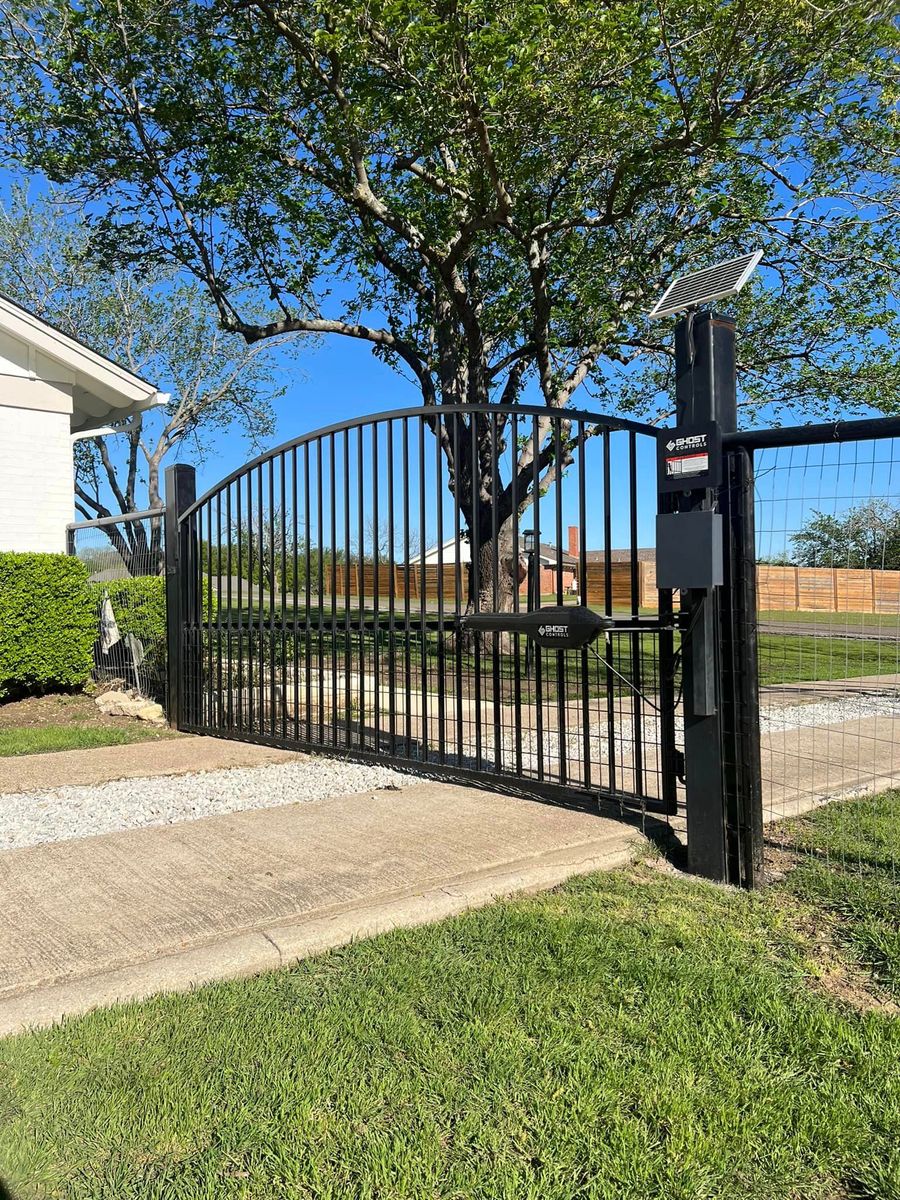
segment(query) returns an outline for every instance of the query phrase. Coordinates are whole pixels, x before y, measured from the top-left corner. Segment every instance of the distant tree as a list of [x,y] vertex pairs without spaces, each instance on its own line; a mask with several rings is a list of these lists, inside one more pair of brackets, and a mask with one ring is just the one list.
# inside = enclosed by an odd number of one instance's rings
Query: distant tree
[[900,570],[900,509],[883,500],[873,500],[848,510],[842,516],[815,512],[799,533],[790,538],[794,549],[793,559],[799,566],[873,569],[878,570]]
[[[161,506],[161,473],[166,459],[188,440],[194,461],[202,461],[209,452],[210,435],[235,425],[256,448],[274,433],[273,400],[285,391],[257,346],[223,330],[205,290],[197,281],[181,279],[171,266],[103,268],[94,256],[94,235],[85,216],[58,192],[36,198],[17,186],[7,204],[0,206],[0,290],[29,310],[170,393],[172,399],[162,412],[147,412],[115,424],[120,445],[111,449],[109,435],[75,442],[75,508],[86,520]],[[162,531],[160,519],[105,527],[105,533],[127,568],[144,572],[160,563]]]

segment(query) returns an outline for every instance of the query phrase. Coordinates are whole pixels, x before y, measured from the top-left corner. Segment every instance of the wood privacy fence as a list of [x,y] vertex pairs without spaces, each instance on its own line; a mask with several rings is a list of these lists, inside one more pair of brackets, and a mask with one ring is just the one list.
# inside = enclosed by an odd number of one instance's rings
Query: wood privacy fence
[[[401,564],[395,565],[392,572],[388,564],[379,564],[377,576],[373,564],[352,565],[350,575],[350,595],[373,597],[376,593],[385,599],[392,591],[395,599],[402,602],[408,585],[410,601],[418,601],[422,592],[422,568],[417,563],[407,567]],[[611,571],[612,603],[616,610],[631,610],[631,562],[613,562]],[[587,563],[587,590],[582,602],[601,608],[605,605],[606,589],[605,567],[603,563]],[[638,565],[638,594],[641,607],[657,607],[655,563],[641,561]],[[443,565],[441,583],[445,601],[452,602],[456,595],[456,563],[448,562]],[[438,593],[438,569],[436,565],[425,565],[424,593],[426,600],[436,600]],[[542,590],[546,595],[556,589],[556,574],[554,568],[542,568]],[[461,564],[459,593],[464,602],[468,595],[468,564]],[[346,581],[343,569],[338,569],[336,583],[336,595],[344,596]],[[526,582],[522,582],[520,593],[526,596]],[[566,579],[571,578],[571,572],[566,571]],[[326,571],[326,588],[330,581]]]
[[[418,601],[423,593],[426,600],[437,600],[439,583],[446,601],[454,601],[456,596],[456,564],[451,562],[443,565],[440,582],[437,565],[426,565],[424,569],[424,590],[421,566],[417,564],[405,565],[396,563],[392,569],[389,564],[378,564],[377,576],[374,564],[365,563],[360,570],[359,564],[352,563],[349,578],[349,596],[380,597],[385,599],[392,594],[396,600],[402,603],[408,591],[410,601]],[[468,594],[468,564],[460,564],[460,596],[464,602]],[[339,568],[336,575],[336,596],[344,596],[347,582],[344,568]],[[330,579],[326,572],[325,586],[329,587]]]
[[[630,610],[632,606],[632,565],[630,561],[613,561],[610,565],[610,577],[612,604],[614,610]],[[586,593],[582,601],[589,606],[603,608],[606,600],[606,564],[588,562],[586,569]],[[640,607],[656,608],[658,600],[656,585],[656,572],[655,563],[642,561],[637,563],[638,603]]]
[[761,565],[757,569],[758,607],[762,610],[885,613],[900,613],[900,571],[835,568],[809,568],[790,566]]
[[[761,565],[757,569],[758,609],[765,611],[811,611],[879,613],[900,613],[900,571]],[[393,592],[396,601],[402,603],[408,590],[410,602],[418,602],[423,592],[422,569],[417,563],[410,566],[379,564],[377,581],[374,564],[353,564],[350,574],[350,595],[373,597],[376,593],[384,599]],[[612,607],[618,611],[630,611],[632,604],[632,570],[630,561],[615,561],[610,564]],[[586,589],[581,601],[592,607],[604,609],[606,600],[606,565],[601,563],[587,563]],[[657,600],[655,563],[640,561],[637,570],[638,599],[640,608],[656,609]],[[445,602],[452,603],[456,596],[456,563],[444,563],[441,582]],[[438,593],[438,569],[436,565],[425,565],[424,598],[436,601]],[[468,594],[468,564],[460,564],[459,596],[465,601]],[[343,568],[337,571],[337,596],[343,596],[346,582]],[[326,588],[331,573],[326,571]]]
[[[761,611],[805,611],[883,613],[900,613],[900,571],[838,568],[810,568],[759,564],[757,571],[757,604]],[[631,605],[631,562],[611,563],[612,608],[626,611]],[[655,608],[657,604],[655,563],[641,561],[638,565],[639,604],[643,608]],[[605,569],[604,563],[589,563],[587,567],[587,583],[586,604],[603,608],[606,594]]]

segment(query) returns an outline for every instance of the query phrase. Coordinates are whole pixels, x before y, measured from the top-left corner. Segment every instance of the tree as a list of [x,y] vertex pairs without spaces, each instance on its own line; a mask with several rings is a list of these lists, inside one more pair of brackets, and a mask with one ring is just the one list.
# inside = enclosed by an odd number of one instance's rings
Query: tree
[[851,568],[875,570],[900,570],[900,509],[885,500],[873,500],[850,509],[841,516],[815,512],[798,534],[792,536],[791,541],[794,548],[794,560],[798,566]]
[[[94,252],[94,234],[84,216],[58,193],[36,199],[17,187],[8,205],[0,207],[0,289],[40,317],[170,391],[171,399],[162,414],[143,413],[117,424],[124,452],[111,451],[105,436],[75,442],[75,503],[86,520],[162,506],[160,475],[165,459],[190,438],[193,459],[201,461],[208,452],[207,439],[211,432],[236,424],[256,447],[275,429],[272,402],[283,391],[260,352],[263,343],[248,346],[243,339],[222,329],[205,290],[196,281],[179,279],[171,266],[153,265],[139,274],[128,266],[109,271],[98,265]],[[161,570],[162,520],[104,526],[104,531],[131,574]]]
[[[96,225],[107,256],[174,262],[203,282],[225,326],[251,343],[285,334],[339,336],[368,342],[377,356],[412,379],[425,405],[515,403],[532,390],[549,409],[564,410],[582,388],[619,408],[647,412],[670,382],[669,336],[647,327],[642,315],[671,275],[757,245],[765,249],[766,272],[732,309],[740,317],[742,401],[818,412],[855,409],[897,395],[900,356],[894,288],[897,276],[897,32],[882,0],[734,0],[551,0],[323,0],[277,4],[267,0],[88,0],[78,5],[0,0],[6,19],[4,78],[10,98],[2,133],[10,153],[104,207]],[[490,503],[475,504],[475,480],[485,501],[496,494],[501,539],[509,534],[514,493],[523,511],[533,500],[533,462],[543,491],[572,460],[568,426],[557,463],[548,420],[519,449],[512,479],[492,480],[485,424],[472,415],[476,436],[453,437],[454,422],[434,423],[488,593],[493,590]],[[512,603],[515,564],[506,556],[500,603]],[[261,321],[244,306],[246,291],[275,310]]]

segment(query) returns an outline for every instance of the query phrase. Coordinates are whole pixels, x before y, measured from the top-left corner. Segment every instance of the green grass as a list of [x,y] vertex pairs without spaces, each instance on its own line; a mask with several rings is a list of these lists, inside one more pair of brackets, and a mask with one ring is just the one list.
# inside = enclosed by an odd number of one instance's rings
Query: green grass
[[900,672],[900,651],[896,645],[867,639],[837,639],[786,634],[759,633],[759,672],[761,685],[850,678],[865,675],[893,674]]
[[839,627],[863,627],[879,633],[900,631],[900,614],[892,613],[836,612],[824,610],[767,610],[759,612],[759,621],[782,621],[793,624],[806,624]]
[[[795,926],[795,913],[820,900],[802,876],[790,876],[780,893],[743,895],[637,868],[576,881],[552,893],[500,904],[429,928],[394,932],[268,975],[98,1012],[55,1029],[0,1042],[0,1154],[17,1197],[141,1200],[415,1197],[494,1200],[692,1200],[739,1197],[743,1200],[898,1200],[900,1184],[900,1020],[880,1012],[858,1012],[810,986],[810,946]],[[860,857],[878,861],[899,847],[897,814],[873,827],[854,824]],[[847,833],[832,809],[802,823],[810,850]],[[869,911],[861,892],[847,922],[862,922]]]
[[171,736],[167,731],[154,726],[140,725],[134,723],[117,728],[98,726],[81,726],[77,724],[29,726],[0,729],[0,757],[47,753],[48,752],[128,744]]
[[792,892],[806,902],[829,910],[837,916],[839,935],[880,983],[900,1001],[900,792],[890,792],[876,798],[826,806],[815,814],[786,823],[785,831],[790,844],[801,852],[800,864],[788,877]]

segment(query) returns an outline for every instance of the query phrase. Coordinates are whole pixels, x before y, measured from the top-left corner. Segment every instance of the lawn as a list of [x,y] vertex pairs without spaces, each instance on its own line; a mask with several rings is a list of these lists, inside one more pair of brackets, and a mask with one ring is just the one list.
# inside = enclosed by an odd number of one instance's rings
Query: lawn
[[761,685],[851,678],[862,676],[900,673],[900,644],[886,643],[876,639],[804,636],[789,634],[759,633],[759,676]]
[[91,696],[79,693],[53,694],[10,701],[0,704],[0,757],[118,745],[169,738],[179,736],[169,729],[129,718],[108,716],[100,711]]
[[870,630],[873,634],[893,632],[900,633],[900,614],[895,613],[849,612],[835,612],[827,610],[760,610],[759,621],[776,621],[794,624],[805,624],[839,628],[843,627]]
[[[899,982],[883,968],[881,985],[865,972],[871,956],[854,931],[869,921],[897,933],[898,883],[888,864],[900,838],[896,813],[874,827],[838,820],[840,810],[828,809],[792,828],[787,836],[820,853],[765,894],[740,894],[660,873],[648,866],[577,880],[554,892],[500,904],[435,926],[388,934],[261,977],[95,1013],[62,1027],[0,1042],[0,1155],[15,1197],[159,1199],[404,1197],[562,1200],[741,1199],[897,1200],[900,1195],[900,1020],[878,1002],[878,988]],[[829,956],[863,979],[863,1003],[848,1003],[829,989],[819,967],[823,929],[830,930]],[[836,871],[855,854],[887,890],[873,908],[859,872],[832,888],[814,873]]]
[[120,718],[120,728],[110,726],[50,725],[5,729],[0,728],[0,757],[36,754],[57,751],[129,744],[173,736],[167,730],[126,719]]
[[812,815],[783,823],[782,831],[789,847],[799,850],[798,865],[789,877],[792,894],[809,905],[831,912],[837,919],[836,934],[879,982],[900,1000],[900,791],[852,803],[829,805]]

